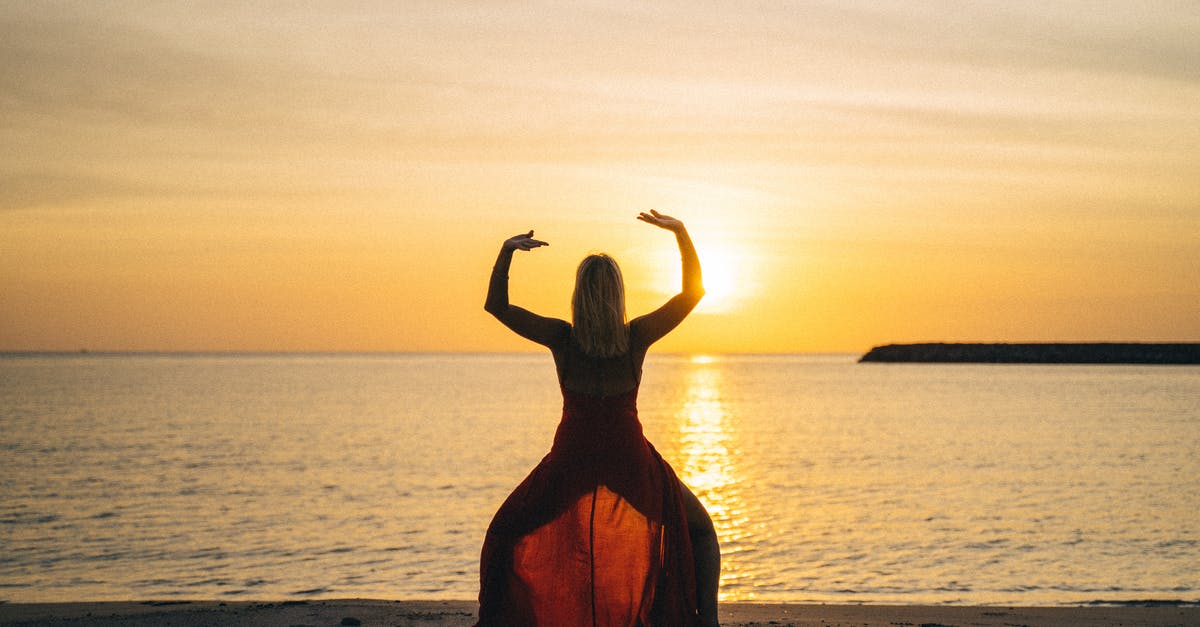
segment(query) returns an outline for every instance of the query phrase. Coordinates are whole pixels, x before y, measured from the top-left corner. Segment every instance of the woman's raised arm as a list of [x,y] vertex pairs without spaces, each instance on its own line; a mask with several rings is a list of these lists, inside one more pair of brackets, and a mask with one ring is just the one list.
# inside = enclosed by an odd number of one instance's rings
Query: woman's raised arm
[[693,310],[704,294],[701,268],[695,248],[683,222],[670,216],[652,210],[648,213],[641,213],[637,219],[670,231],[675,234],[681,257],[682,271],[682,282],[681,291],[656,310],[638,318],[630,323],[641,342],[648,346],[662,337],[672,330]]
[[509,303],[508,286],[508,277],[513,255],[516,250],[528,251],[543,246],[549,246],[547,242],[534,239],[532,230],[527,233],[514,236],[504,242],[493,268],[484,308],[506,326],[524,338],[549,347],[569,326],[565,321],[541,316]]

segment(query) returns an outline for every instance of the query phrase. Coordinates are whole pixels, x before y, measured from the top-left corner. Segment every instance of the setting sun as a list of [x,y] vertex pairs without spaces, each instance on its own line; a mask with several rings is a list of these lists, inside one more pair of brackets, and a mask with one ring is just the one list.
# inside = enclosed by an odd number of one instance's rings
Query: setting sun
[[[708,242],[697,238],[705,290],[705,295],[696,309],[697,313],[728,313],[735,310],[752,295],[753,275],[748,255],[722,242]],[[665,295],[675,294],[679,289],[680,281],[677,254],[673,250],[661,253],[660,263],[656,264],[659,270],[655,280],[655,290]]]
[[745,278],[745,258],[727,249],[715,249],[706,253],[707,261],[703,267],[706,294],[698,308],[699,312],[719,313],[734,309],[739,302],[745,298],[749,283]]

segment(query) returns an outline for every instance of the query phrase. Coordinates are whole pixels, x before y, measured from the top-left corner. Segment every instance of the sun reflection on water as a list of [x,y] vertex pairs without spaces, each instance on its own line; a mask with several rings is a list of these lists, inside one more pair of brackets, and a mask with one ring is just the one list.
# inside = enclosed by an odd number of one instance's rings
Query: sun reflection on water
[[740,553],[744,550],[748,519],[740,491],[742,479],[739,475],[736,460],[740,455],[733,418],[722,399],[722,371],[718,359],[710,356],[697,356],[691,360],[685,375],[685,400],[677,415],[679,475],[706,507],[713,521],[721,547],[722,567],[720,582],[720,600],[725,601],[753,599],[754,595],[745,584],[747,575]]

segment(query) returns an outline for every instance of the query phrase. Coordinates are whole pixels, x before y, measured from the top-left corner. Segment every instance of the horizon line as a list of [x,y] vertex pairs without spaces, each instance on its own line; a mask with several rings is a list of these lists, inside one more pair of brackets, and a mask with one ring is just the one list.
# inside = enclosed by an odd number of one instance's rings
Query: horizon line
[[[343,350],[131,350],[113,349],[43,350],[39,349],[25,350],[0,349],[0,356],[123,356],[289,356],[378,356],[401,355],[543,355],[548,351],[542,350]],[[750,351],[745,352],[699,351],[654,351],[648,354],[663,356],[778,356],[801,355],[860,355],[862,351],[792,351],[772,352]]]

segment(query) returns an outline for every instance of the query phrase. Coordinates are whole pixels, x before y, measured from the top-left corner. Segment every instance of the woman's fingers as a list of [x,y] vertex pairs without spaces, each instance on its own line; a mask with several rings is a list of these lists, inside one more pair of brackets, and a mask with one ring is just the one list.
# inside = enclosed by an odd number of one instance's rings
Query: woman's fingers
[[658,212],[652,209],[649,213],[643,211],[636,217],[640,220],[668,230],[674,230],[682,226],[682,222],[670,216]]
[[528,232],[515,235],[510,238],[505,242],[504,246],[509,249],[518,249],[524,251],[543,246],[549,246],[548,242],[540,240],[533,239],[534,230]]

